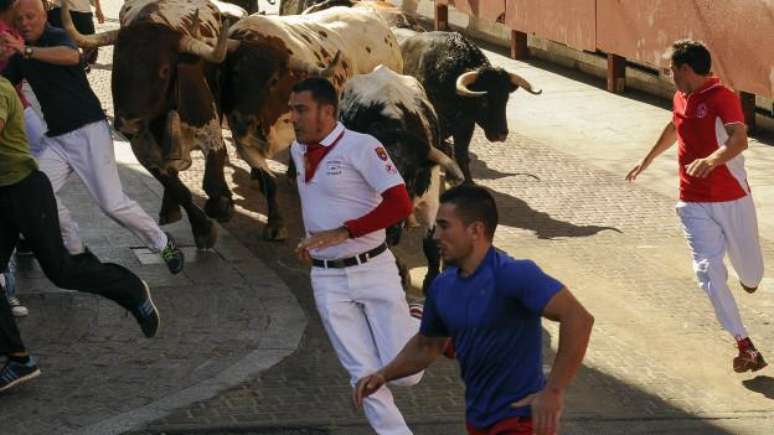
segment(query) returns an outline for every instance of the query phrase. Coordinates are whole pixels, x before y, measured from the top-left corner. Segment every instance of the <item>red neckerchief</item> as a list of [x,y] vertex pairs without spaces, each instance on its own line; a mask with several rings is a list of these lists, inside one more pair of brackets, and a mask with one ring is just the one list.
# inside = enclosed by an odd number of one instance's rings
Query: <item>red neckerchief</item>
[[346,130],[343,130],[338,136],[328,147],[318,143],[308,144],[304,155],[305,167],[305,182],[307,183],[312,179],[317,168],[322,159],[334,148],[343,136]]

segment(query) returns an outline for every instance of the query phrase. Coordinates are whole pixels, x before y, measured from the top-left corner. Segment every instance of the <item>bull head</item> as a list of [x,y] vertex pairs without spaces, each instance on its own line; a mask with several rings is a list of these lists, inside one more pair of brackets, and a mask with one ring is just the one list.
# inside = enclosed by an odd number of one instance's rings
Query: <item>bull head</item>
[[[181,53],[187,53],[200,57],[204,60],[213,63],[221,63],[225,58],[227,51],[232,50],[238,45],[238,41],[229,41],[228,36],[228,26],[221,26],[221,31],[213,48],[204,42],[191,36],[187,35],[182,36],[178,45],[178,51]],[[61,18],[63,26],[67,33],[76,43],[79,47],[86,48],[93,48],[115,44],[120,29],[101,32],[93,35],[83,35],[76,29],[72,21],[67,0],[62,2]]]
[[[456,81],[456,91],[458,95],[469,97],[478,97],[486,95],[487,91],[474,91],[469,89],[469,86],[477,80],[479,76],[479,71],[471,71],[461,74]],[[511,82],[514,86],[523,88],[528,92],[534,95],[538,95],[542,93],[542,90],[535,91],[530,83],[522,77],[512,72],[508,72]]]

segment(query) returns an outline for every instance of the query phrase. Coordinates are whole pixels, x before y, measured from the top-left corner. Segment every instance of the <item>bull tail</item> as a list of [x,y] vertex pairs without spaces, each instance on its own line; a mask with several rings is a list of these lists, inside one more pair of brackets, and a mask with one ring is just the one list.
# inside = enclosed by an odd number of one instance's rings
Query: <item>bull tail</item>
[[438,164],[443,168],[447,178],[452,184],[459,184],[465,179],[462,171],[458,164],[448,156],[438,149],[431,145],[428,155],[428,159]]

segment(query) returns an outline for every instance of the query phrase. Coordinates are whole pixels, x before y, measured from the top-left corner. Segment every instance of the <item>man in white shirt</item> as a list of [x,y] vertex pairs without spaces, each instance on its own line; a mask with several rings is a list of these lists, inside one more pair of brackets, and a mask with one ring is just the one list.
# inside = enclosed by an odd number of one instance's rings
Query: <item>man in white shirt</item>
[[[418,330],[418,320],[411,317],[402,287],[395,259],[385,243],[385,228],[406,218],[412,212],[412,205],[403,180],[383,146],[372,136],[348,130],[337,120],[338,96],[332,84],[323,78],[311,78],[298,83],[293,87],[290,104],[296,139],[291,148],[291,156],[297,168],[297,182],[307,237],[296,247],[299,257],[312,262],[311,279],[316,305],[326,331],[341,363],[349,373],[353,387],[358,379],[388,363]],[[384,387],[364,401],[365,414],[374,430],[380,434],[411,434],[389,390]],[[415,385],[421,378],[422,372],[394,383],[400,385]]]

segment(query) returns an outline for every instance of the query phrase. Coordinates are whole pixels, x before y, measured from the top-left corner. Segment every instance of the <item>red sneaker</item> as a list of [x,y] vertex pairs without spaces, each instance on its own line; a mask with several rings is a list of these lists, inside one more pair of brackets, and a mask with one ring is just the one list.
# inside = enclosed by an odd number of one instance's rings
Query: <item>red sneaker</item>
[[421,320],[423,315],[423,304],[417,303],[413,303],[409,304],[409,310],[411,317]]
[[768,365],[760,353],[755,348],[749,348],[744,350],[740,349],[739,353],[740,354],[733,359],[733,368],[735,372],[740,373],[748,371],[754,372],[764,368]]

